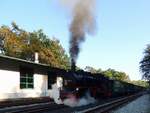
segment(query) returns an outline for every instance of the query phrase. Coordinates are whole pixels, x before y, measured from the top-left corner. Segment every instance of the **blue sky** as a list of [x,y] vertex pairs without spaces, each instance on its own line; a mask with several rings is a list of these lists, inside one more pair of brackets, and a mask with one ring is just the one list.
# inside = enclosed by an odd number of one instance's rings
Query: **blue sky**
[[[110,68],[120,71],[126,72],[130,77],[132,79],[140,79],[141,75],[139,72],[139,63],[143,56],[143,52],[146,47],[146,45],[150,43],[150,1],[148,0],[97,0],[95,13],[97,22],[97,28],[95,36],[88,36],[85,42],[82,44],[80,53],[77,61],[77,65],[83,68],[88,65],[88,66],[92,66],[96,68],[101,68],[104,70]],[[14,21],[22,28],[28,31],[38,30],[39,29],[43,29],[46,34],[50,37],[54,36],[58,38],[63,46],[68,53],[69,49],[69,36],[68,27],[70,20],[70,16],[67,10],[58,3],[59,0],[0,0],[0,25],[10,25],[11,22]]]

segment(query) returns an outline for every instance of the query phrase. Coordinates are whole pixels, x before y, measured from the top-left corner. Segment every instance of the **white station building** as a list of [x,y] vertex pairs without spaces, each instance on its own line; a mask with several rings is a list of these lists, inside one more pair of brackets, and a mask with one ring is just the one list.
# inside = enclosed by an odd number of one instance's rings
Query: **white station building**
[[34,62],[32,62],[16,58],[7,56],[0,55],[0,100],[6,99],[17,98],[24,98],[35,97],[39,97],[50,96],[52,81],[51,75],[52,76],[53,75],[48,74],[48,72],[51,68],[50,66],[43,64],[38,63],[38,61]]

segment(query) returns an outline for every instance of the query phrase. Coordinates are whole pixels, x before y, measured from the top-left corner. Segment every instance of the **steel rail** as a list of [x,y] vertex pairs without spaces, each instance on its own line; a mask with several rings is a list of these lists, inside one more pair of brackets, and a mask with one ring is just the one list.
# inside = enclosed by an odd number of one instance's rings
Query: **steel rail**
[[10,112],[6,112],[9,113],[41,113],[45,111],[53,111],[53,110],[65,108],[67,106],[59,105],[55,105],[51,106],[45,106],[37,107],[33,107],[25,109],[18,110]]
[[19,106],[9,107],[11,108],[7,107],[9,108],[0,109],[0,113],[40,113],[42,111],[50,110],[54,110],[60,108],[64,108],[64,106],[62,105],[57,105],[57,104],[53,102],[49,102],[49,103],[36,104],[30,105]]
[[73,113],[93,113],[97,111],[99,113],[107,113],[111,110],[117,107],[130,101],[137,98],[138,97],[142,95],[141,93],[133,95],[132,95],[118,99],[112,101],[102,104],[96,106],[86,109],[80,111],[76,111]]

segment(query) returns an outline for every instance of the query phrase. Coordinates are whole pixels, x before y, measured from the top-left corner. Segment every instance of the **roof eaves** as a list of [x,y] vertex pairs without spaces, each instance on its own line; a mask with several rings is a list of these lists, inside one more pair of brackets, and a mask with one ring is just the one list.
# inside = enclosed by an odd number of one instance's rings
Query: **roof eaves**
[[17,58],[4,55],[1,55],[0,53],[0,57],[3,58],[17,61],[31,64],[42,66],[51,67],[49,65],[45,64],[37,63],[30,61],[29,61],[22,59]]

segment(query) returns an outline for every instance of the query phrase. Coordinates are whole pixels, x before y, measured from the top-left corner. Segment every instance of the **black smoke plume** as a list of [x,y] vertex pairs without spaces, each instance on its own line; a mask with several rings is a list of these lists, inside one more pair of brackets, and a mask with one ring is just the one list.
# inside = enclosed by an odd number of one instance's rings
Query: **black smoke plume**
[[80,51],[80,44],[85,41],[86,34],[93,34],[95,30],[95,18],[94,14],[95,8],[94,9],[95,4],[95,0],[76,0],[75,4],[72,10],[72,20],[71,22],[69,32],[70,30],[70,53],[72,65],[72,70],[75,70],[75,66],[78,55]]

